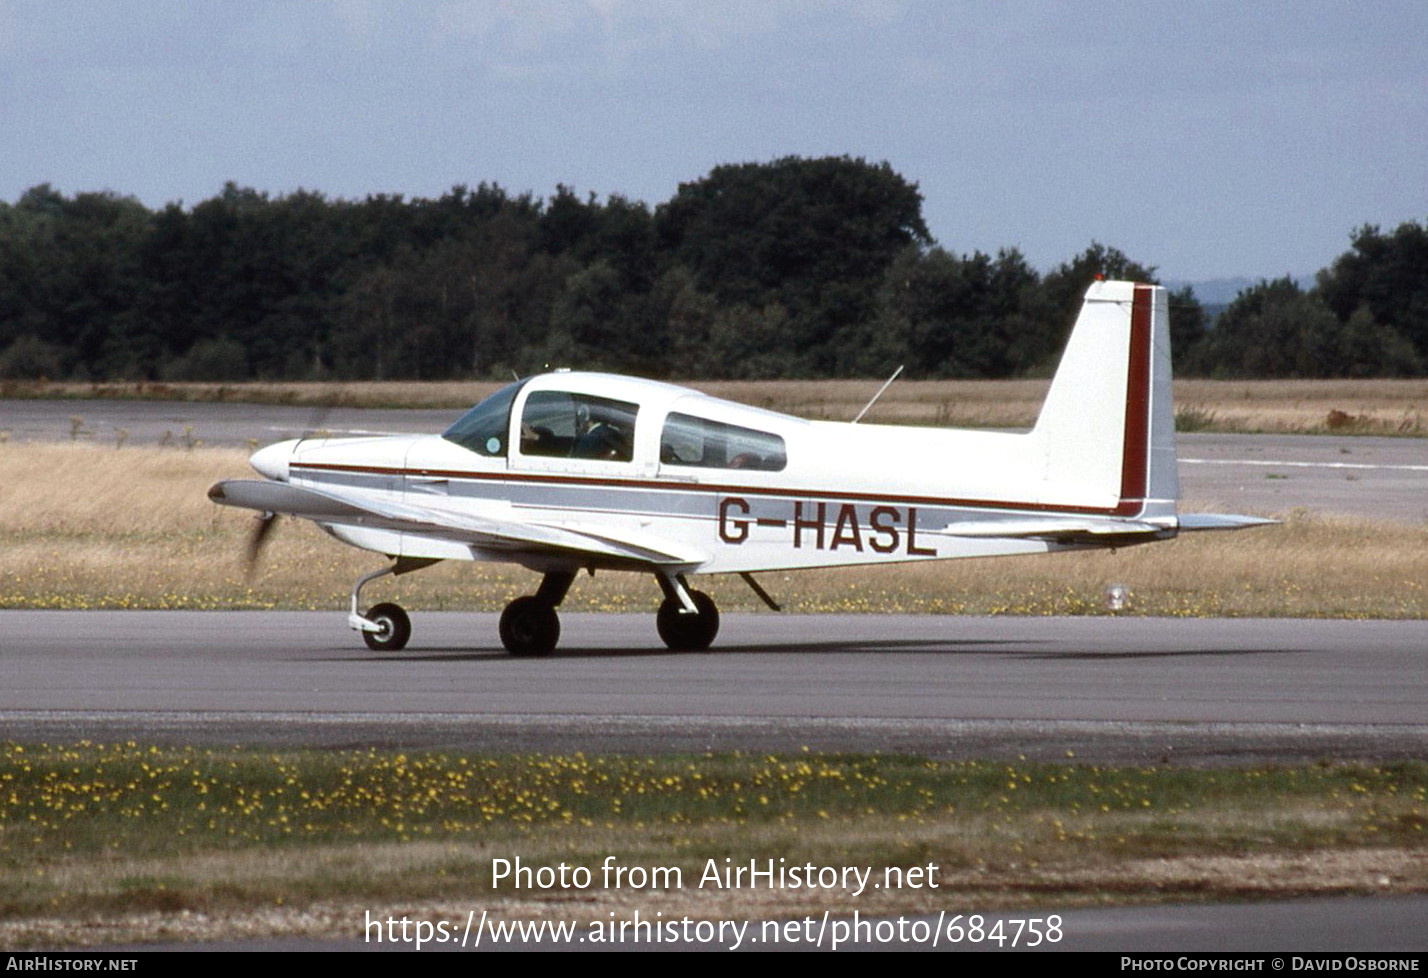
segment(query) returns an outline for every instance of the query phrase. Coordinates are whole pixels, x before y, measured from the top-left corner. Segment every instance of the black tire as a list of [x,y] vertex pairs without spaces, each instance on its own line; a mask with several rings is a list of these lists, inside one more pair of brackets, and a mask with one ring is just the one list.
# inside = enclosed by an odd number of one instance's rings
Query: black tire
[[560,634],[560,626],[558,614],[554,608],[534,596],[524,596],[511,601],[502,613],[499,626],[499,632],[503,645],[513,657],[541,657],[550,655],[557,645]]
[[374,651],[401,651],[407,644],[411,635],[411,623],[408,615],[399,605],[388,603],[381,603],[368,610],[364,617],[368,620],[378,625],[380,630],[376,632],[365,631],[361,633],[365,644]]
[[703,592],[690,589],[689,594],[698,610],[696,614],[683,613],[681,604],[675,599],[669,598],[662,603],[657,614],[657,631],[668,648],[678,651],[703,651],[711,646],[719,630],[719,613],[713,599]]

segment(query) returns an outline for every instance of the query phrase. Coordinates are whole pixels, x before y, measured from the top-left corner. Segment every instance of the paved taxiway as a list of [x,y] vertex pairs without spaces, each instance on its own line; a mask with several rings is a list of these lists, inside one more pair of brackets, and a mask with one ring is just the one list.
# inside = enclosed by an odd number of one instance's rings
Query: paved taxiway
[[907,750],[945,757],[998,756],[1133,762],[1214,763],[1342,757],[1379,760],[1428,757],[1428,621],[1380,622],[1102,618],[1044,619],[750,614],[728,615],[717,646],[710,653],[670,653],[660,647],[649,615],[565,615],[565,644],[551,660],[512,659],[498,648],[495,615],[417,613],[413,643],[400,654],[373,654],[347,629],[342,613],[5,612],[0,613],[6,681],[0,692],[0,736],[17,739],[144,737],[175,741],[463,746],[475,749],[693,751],[725,749]]

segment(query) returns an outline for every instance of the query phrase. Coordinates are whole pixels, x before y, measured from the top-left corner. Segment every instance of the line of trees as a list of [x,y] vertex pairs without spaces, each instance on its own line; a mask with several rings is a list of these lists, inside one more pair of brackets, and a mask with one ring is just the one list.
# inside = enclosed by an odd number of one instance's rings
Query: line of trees
[[[523,375],[553,364],[669,377],[754,378],[882,375],[901,363],[919,377],[1012,377],[1049,371],[1087,284],[1097,274],[1155,281],[1155,271],[1100,243],[1042,275],[1015,249],[958,255],[933,242],[922,218],[920,192],[887,165],[846,158],[790,159],[718,167],[654,208],[622,197],[582,197],[563,185],[548,199],[511,194],[496,185],[458,186],[436,200],[380,195],[353,202],[304,191],[276,197],[233,185],[189,209],[173,203],[157,211],[112,192],[64,195],[45,184],[0,207],[0,377],[84,380],[435,379]],[[1288,280],[1265,282],[1243,293],[1213,325],[1189,288],[1172,295],[1172,328],[1178,370],[1220,376],[1420,376],[1428,362],[1428,231],[1413,223],[1388,234],[1367,226],[1308,292]]]

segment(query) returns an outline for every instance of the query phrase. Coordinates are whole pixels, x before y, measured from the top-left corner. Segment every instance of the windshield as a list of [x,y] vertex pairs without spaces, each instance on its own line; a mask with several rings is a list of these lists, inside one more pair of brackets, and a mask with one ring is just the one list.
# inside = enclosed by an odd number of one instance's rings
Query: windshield
[[452,442],[481,455],[505,458],[508,452],[507,438],[510,428],[510,416],[512,403],[525,381],[518,381],[502,388],[477,404],[448,428],[441,436]]

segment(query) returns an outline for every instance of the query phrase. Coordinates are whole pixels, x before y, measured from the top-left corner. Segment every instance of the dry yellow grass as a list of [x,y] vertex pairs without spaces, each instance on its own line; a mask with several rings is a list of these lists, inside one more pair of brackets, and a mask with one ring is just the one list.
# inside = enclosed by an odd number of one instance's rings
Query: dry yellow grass
[[[1190,379],[1175,382],[1175,399],[1182,417],[1195,427],[1210,430],[1308,433],[1332,431],[1428,436],[1428,380],[1378,380],[1225,381]],[[0,397],[139,397],[183,400],[461,409],[475,403],[504,382],[418,382],[87,385],[9,381],[0,383]],[[882,423],[935,424],[981,427],[1027,427],[1034,421],[1049,382],[1045,380],[969,381],[899,381],[890,387],[867,418]],[[881,386],[881,379],[816,381],[689,381],[690,385],[718,396],[810,418],[850,421]]]
[[[341,608],[355,577],[382,565],[383,557],[342,546],[307,523],[285,520],[274,533],[258,573],[248,579],[242,559],[252,517],[210,504],[205,491],[218,478],[250,476],[243,451],[210,449],[106,448],[91,445],[2,443],[0,449],[0,540],[7,556],[0,574],[0,607],[57,608],[219,608],[242,607]],[[1292,512],[1283,526],[1231,534],[1195,534],[1170,543],[1108,552],[939,562],[886,567],[761,575],[761,582],[792,612],[829,611],[986,614],[1100,614],[1103,587],[1113,581],[1130,587],[1134,612],[1158,615],[1428,617],[1428,527],[1323,518]],[[418,610],[494,610],[535,585],[535,575],[511,566],[446,563],[414,575],[376,582],[364,593],[373,602],[395,598]],[[580,578],[565,605],[569,610],[654,611],[660,593],[646,578],[619,573]],[[700,581],[727,610],[759,610],[760,603],[737,578],[717,577]]]

